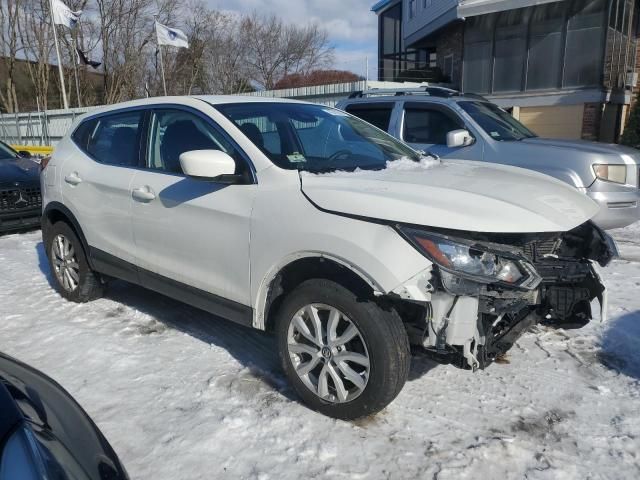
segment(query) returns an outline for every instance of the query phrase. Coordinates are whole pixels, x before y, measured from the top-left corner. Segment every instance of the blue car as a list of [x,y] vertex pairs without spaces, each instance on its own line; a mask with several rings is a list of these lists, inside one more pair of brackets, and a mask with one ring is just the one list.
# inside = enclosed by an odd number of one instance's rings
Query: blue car
[[82,407],[56,382],[42,373],[10,357],[0,353],[0,480],[127,480],[128,476],[112,447]]

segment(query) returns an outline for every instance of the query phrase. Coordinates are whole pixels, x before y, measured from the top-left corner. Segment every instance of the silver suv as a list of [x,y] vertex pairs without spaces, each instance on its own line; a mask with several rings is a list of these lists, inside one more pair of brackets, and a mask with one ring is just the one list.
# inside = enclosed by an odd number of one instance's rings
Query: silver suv
[[348,99],[338,103],[337,107],[363,119],[414,147],[444,158],[483,161],[510,165],[530,169],[558,178],[585,193],[600,205],[600,212],[593,220],[601,227],[607,229],[624,227],[640,219],[640,151],[628,147],[577,140],[564,140],[540,138],[505,111],[480,96],[437,87],[424,87],[419,89],[373,90],[355,93]]

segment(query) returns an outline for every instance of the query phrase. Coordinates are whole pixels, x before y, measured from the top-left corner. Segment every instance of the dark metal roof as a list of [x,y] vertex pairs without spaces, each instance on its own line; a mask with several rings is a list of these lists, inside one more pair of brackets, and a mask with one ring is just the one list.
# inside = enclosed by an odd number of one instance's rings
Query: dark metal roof
[[371,7],[371,11],[375,12],[377,13],[391,4],[396,0],[380,0]]

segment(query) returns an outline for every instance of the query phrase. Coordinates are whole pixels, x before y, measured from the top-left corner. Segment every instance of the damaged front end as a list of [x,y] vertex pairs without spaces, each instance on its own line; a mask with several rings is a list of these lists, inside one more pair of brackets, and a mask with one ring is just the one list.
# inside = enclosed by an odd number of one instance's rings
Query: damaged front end
[[590,221],[568,232],[508,234],[467,232],[406,226],[396,226],[402,236],[435,265],[392,292],[403,299],[424,306],[404,318],[413,318],[407,325],[411,343],[420,345],[438,360],[473,369],[483,368],[507,351],[526,329],[541,321],[560,324],[566,328],[586,325],[592,317],[591,301],[598,298],[601,308],[601,319],[606,317],[605,288],[593,264],[607,265],[618,253],[613,239]]

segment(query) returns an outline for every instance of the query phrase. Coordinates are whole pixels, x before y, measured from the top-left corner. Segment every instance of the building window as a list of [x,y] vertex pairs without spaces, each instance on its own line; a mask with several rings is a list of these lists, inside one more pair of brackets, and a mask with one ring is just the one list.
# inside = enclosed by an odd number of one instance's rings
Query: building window
[[409,18],[411,19],[415,17],[417,12],[416,9],[417,5],[416,4],[416,0],[409,0]]
[[430,52],[429,55],[429,62],[428,64],[430,68],[434,68],[437,67],[437,53],[435,52]]
[[[604,34],[607,0],[575,0],[563,2],[556,2],[468,18],[465,27],[463,75],[463,87],[465,91],[479,93],[512,92],[563,87],[570,88],[593,86],[601,82],[604,52]],[[611,6],[609,24],[627,28],[630,13],[625,13],[626,0],[613,0],[624,7]]]
[[405,48],[402,33],[402,20],[403,16],[402,3],[399,3],[379,14],[379,48],[378,79],[384,81],[439,81],[438,74],[439,70],[429,68],[429,50],[422,48]]
[[494,27],[496,15],[483,15],[468,18],[466,26],[465,33],[463,80],[464,91],[479,93],[490,93],[492,62],[493,38]]
[[392,81],[396,73],[400,68],[400,53],[402,52],[401,21],[401,16],[402,12],[400,3],[382,13],[379,18],[379,29],[380,33],[379,40],[379,46],[380,80],[387,81]]
[[444,57],[443,68],[443,74],[445,77],[445,81],[448,81],[450,84],[455,82],[453,71],[453,54],[449,54]]
[[493,91],[500,92],[521,91],[523,86],[524,61],[526,57],[526,46],[528,17],[532,10],[525,8],[506,11],[499,14],[495,31],[493,86]]
[[561,69],[563,50],[563,37],[562,33],[566,12],[566,2],[558,2],[542,5],[535,9],[532,16],[529,34],[529,48],[526,84],[527,90],[534,90],[556,88],[560,86]]
[[586,2],[581,1],[572,3],[567,28],[565,62],[565,72],[563,82],[563,87],[573,87],[597,85],[600,81],[602,67],[603,37],[603,29],[605,6],[605,0],[590,0]]

